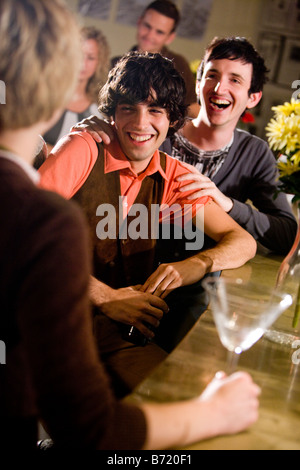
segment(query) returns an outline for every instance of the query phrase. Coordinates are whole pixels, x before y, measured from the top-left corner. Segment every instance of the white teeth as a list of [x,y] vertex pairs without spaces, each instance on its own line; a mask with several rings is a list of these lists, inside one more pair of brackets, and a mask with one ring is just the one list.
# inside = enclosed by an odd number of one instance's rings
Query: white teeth
[[144,136],[140,135],[132,134],[130,132],[130,137],[134,140],[138,142],[143,142],[149,140],[153,136],[149,135],[142,135]]
[[215,99],[211,99],[211,103],[212,102],[219,105],[228,105],[231,103],[227,100]]

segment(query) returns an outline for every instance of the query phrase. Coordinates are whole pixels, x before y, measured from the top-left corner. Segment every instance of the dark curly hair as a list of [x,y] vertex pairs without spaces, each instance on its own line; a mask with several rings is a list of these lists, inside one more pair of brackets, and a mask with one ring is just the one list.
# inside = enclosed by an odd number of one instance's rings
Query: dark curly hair
[[252,78],[249,93],[250,94],[262,91],[264,85],[268,80],[267,76],[268,70],[265,65],[264,60],[253,46],[245,37],[214,38],[212,42],[207,46],[203,60],[198,68],[197,75],[197,80],[201,80],[204,70],[205,64],[211,60],[227,59],[230,60],[240,60],[244,63],[252,64],[253,68]]
[[166,109],[170,124],[168,136],[170,136],[184,125],[186,117],[187,107],[185,103],[185,93],[186,95],[185,83],[181,75],[174,67],[172,61],[163,57],[158,53],[146,53],[130,52],[120,59],[115,66],[110,72],[106,83],[99,92],[99,111],[104,114],[107,118],[114,117],[117,105],[122,102],[133,104],[144,102],[150,97],[154,100],[155,104],[160,107]]

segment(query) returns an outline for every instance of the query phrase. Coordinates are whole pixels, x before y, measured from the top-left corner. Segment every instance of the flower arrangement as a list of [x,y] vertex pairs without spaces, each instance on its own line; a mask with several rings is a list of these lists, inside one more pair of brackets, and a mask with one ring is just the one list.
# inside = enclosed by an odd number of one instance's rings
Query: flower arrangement
[[[293,195],[292,202],[299,206],[300,202],[300,101],[292,98],[291,101],[271,108],[276,114],[270,121],[266,128],[269,145],[277,157],[277,165],[279,172],[279,177],[280,185],[278,191]],[[285,266],[289,266],[285,263],[295,263],[291,272],[297,277],[299,274],[299,243],[299,227],[294,245],[282,264],[281,270],[281,274],[284,273]],[[295,309],[292,327],[296,328],[300,318],[300,284],[298,280],[298,292],[296,296]]]
[[291,101],[278,106],[272,107],[275,115],[270,121],[266,128],[269,145],[277,157],[277,165],[279,172],[279,176],[280,186],[279,191],[294,195],[293,202],[300,201],[300,100],[291,99]]

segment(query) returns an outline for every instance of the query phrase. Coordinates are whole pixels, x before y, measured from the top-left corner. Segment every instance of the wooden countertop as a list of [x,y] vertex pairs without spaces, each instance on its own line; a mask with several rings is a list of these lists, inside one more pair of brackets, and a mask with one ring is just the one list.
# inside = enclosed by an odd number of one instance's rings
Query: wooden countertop
[[[272,342],[264,336],[249,350],[242,353],[240,357],[237,369],[248,371],[262,390],[260,398],[260,416],[258,422],[248,430],[239,434],[231,436],[224,436],[196,443],[184,449],[196,450],[206,449],[293,450],[300,450],[300,363],[300,344],[297,349]],[[226,351],[220,341],[209,309],[201,318],[185,338],[160,366],[141,384],[128,399],[134,402],[147,401],[168,402],[198,396],[218,370],[226,370]],[[274,285],[281,258],[273,255],[258,254],[255,258],[241,268],[234,270],[224,271],[223,276],[230,277],[238,276],[268,284]],[[296,353],[299,360],[295,361]]]

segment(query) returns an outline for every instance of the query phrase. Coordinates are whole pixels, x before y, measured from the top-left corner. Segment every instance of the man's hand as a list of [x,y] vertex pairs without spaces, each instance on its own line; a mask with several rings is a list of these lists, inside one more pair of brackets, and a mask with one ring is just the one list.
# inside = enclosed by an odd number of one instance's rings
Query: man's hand
[[202,260],[200,255],[196,257],[192,257],[182,261],[173,263],[161,264],[151,276],[147,280],[142,287],[143,292],[148,292],[163,299],[173,290],[179,287],[193,284],[203,278],[203,277],[210,269],[212,263],[210,259],[204,256]]
[[95,141],[99,143],[103,142],[104,144],[109,145],[114,138],[114,133],[113,128],[110,123],[97,117],[93,115],[84,119],[71,128],[71,132],[74,131],[81,131],[87,132],[93,137]]
[[161,299],[149,293],[146,293],[139,290],[139,286],[133,287],[121,288],[116,290],[112,289],[110,294],[99,306],[103,314],[116,321],[136,327],[141,333],[149,339],[153,338],[155,334],[147,326],[147,324],[152,326],[154,329],[158,327],[163,316],[169,310],[167,304]]
[[184,166],[192,172],[181,176],[177,178],[177,181],[192,181],[191,183],[186,185],[179,190],[182,192],[192,190],[195,192],[186,199],[195,199],[204,196],[210,196],[224,211],[228,213],[232,209],[233,205],[232,200],[223,194],[211,180],[207,177],[201,174],[194,166],[184,163]]

